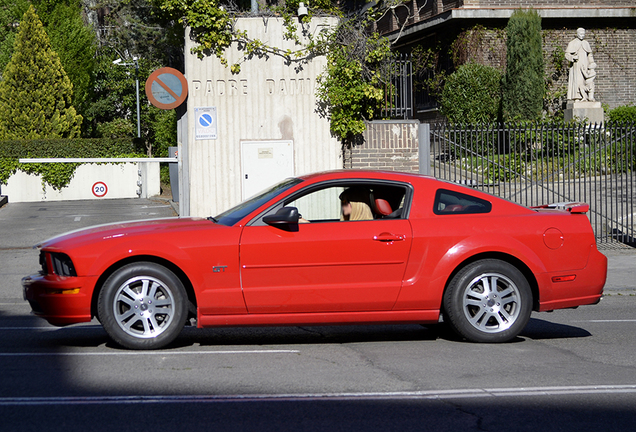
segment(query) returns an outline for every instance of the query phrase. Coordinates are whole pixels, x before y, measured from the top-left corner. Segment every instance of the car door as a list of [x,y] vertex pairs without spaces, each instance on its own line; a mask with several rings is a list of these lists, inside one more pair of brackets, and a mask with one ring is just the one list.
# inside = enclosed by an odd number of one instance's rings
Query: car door
[[[412,240],[411,227],[408,219],[380,219],[361,221],[340,221],[336,189],[336,208],[334,213],[333,204],[322,206],[316,205],[316,199],[309,203],[293,202],[301,206],[299,210],[322,213],[323,220],[302,214],[312,219],[313,223],[301,223],[286,229],[272,226],[246,226],[243,231],[240,246],[241,280],[248,313],[307,313],[372,311],[391,310],[399,294]],[[332,203],[331,192],[320,199]]]

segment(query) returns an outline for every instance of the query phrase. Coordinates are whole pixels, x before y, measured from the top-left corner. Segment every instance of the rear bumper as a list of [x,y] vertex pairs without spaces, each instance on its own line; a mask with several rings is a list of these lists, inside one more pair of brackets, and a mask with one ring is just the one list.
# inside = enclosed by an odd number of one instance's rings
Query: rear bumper
[[22,278],[23,298],[29,302],[34,314],[45,319],[51,324],[60,326],[91,321],[91,305],[92,289],[95,285],[97,277],[62,277],[54,275],[44,275],[37,274]]
[[[541,295],[539,307],[539,311],[549,311],[557,309],[570,308],[584,305],[597,304],[601,299],[607,275],[607,257],[598,251],[595,245],[593,245],[585,268],[577,270],[543,273],[537,277],[540,288]],[[575,275],[575,280],[562,282],[554,282],[552,278]]]

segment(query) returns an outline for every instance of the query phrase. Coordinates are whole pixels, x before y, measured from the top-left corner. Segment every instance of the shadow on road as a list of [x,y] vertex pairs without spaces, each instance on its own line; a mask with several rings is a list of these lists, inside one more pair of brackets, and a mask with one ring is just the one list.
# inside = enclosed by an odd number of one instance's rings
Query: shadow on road
[[627,431],[632,430],[636,419],[636,410],[633,398],[618,398],[608,395],[607,404],[599,404],[586,397],[493,398],[463,399],[317,400],[302,400],[291,398],[278,401],[262,401],[246,400],[179,403],[174,403],[69,404],[45,406],[1,406],[0,410],[6,430],[34,431],[49,430],[109,432],[122,429],[204,431],[312,432],[317,431],[342,432],[361,431],[437,431],[497,431],[534,432]]
[[[193,346],[238,346],[336,344],[379,342],[403,342],[443,340],[450,342],[462,342],[461,338],[454,333],[447,325],[441,324],[427,326],[415,325],[377,325],[278,327],[243,327],[199,329],[192,327],[186,327],[174,343],[165,349],[175,349]],[[38,334],[38,346],[50,348],[71,347],[96,347],[102,345],[116,349],[121,348],[111,341],[104,330],[98,324],[73,326]],[[579,338],[593,336],[587,330],[578,327],[532,318],[520,336],[509,343],[523,343],[525,338],[536,340]]]
[[520,335],[520,336],[535,340],[561,339],[572,338],[580,338],[592,336],[588,331],[582,328],[569,325],[561,324],[540,319],[532,318]]

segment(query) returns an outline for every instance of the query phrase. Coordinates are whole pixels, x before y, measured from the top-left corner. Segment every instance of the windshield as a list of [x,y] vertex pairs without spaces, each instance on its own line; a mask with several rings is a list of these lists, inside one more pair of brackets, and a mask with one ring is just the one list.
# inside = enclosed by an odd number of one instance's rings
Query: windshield
[[302,181],[297,178],[291,178],[283,181],[260,193],[230,209],[218,215],[214,219],[217,223],[228,226],[232,226],[236,223],[271,199]]

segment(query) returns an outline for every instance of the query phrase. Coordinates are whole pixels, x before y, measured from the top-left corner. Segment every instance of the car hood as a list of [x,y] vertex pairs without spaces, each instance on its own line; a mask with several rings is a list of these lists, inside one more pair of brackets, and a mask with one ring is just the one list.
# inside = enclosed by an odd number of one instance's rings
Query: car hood
[[180,230],[188,230],[202,228],[224,227],[204,218],[186,217],[188,218],[172,218],[132,221],[106,224],[93,226],[65,233],[41,242],[34,247],[38,248],[61,249],[77,246],[88,243],[95,242],[118,238],[150,234],[154,236],[161,236],[162,232],[172,232]]

